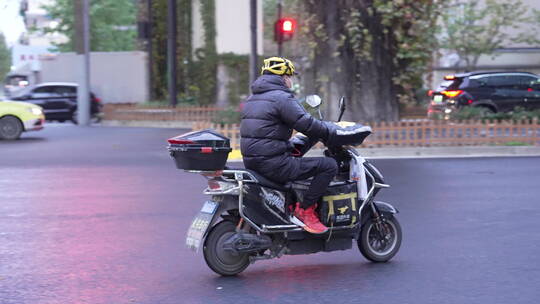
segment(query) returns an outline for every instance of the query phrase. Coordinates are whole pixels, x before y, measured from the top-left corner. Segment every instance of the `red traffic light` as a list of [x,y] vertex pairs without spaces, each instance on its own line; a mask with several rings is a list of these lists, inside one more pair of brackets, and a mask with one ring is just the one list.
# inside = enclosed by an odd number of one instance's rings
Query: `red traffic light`
[[283,19],[281,28],[284,33],[294,33],[295,24],[293,19]]
[[279,42],[287,41],[291,39],[296,29],[296,20],[292,18],[282,18],[278,20],[277,20],[275,24],[275,40]]

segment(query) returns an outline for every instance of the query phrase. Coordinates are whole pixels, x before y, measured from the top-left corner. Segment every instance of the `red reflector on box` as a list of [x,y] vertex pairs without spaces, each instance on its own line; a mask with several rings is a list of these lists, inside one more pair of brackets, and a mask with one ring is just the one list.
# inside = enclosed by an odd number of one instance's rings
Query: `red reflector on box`
[[211,147],[201,147],[201,153],[211,153],[213,152],[213,148]]
[[171,144],[194,144],[194,142],[190,140],[186,140],[171,138],[172,139],[168,139],[168,143]]

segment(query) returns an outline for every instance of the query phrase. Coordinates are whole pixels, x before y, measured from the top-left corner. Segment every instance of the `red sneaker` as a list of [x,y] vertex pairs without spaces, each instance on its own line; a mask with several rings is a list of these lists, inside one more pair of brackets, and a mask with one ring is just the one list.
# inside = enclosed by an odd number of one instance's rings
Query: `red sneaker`
[[293,219],[297,220],[303,224],[303,229],[308,232],[315,234],[321,234],[327,232],[328,228],[321,223],[315,212],[316,205],[311,206],[305,209],[302,209],[299,202],[297,202],[295,208],[293,215]]

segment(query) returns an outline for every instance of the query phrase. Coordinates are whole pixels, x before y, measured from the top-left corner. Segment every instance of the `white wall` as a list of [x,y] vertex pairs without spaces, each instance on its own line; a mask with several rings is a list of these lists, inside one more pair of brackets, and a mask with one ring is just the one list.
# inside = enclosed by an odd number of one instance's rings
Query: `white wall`
[[54,53],[49,51],[50,46],[33,45],[29,45],[15,44],[12,48],[12,54],[11,52],[12,61],[12,65],[14,69],[20,68],[22,66],[28,64],[32,67],[39,65],[38,60],[45,56],[50,56]]
[[[216,44],[218,53],[225,53],[230,52],[238,54],[249,54],[251,51],[250,13],[250,0],[216,0],[216,31],[217,29]],[[263,36],[262,9],[262,0],[257,0],[257,25],[258,35],[257,39],[258,45],[257,44],[258,53],[262,54],[263,41],[262,40]]]
[[[216,10],[216,46],[218,54],[230,52],[237,54],[249,54],[251,50],[250,15],[250,0],[215,0]],[[192,8],[192,13],[193,49],[201,48],[204,44],[204,31],[200,11],[200,2],[194,1]],[[257,31],[258,53],[263,54],[263,26],[262,13],[263,5],[262,0],[257,0]]]
[[[91,91],[95,93],[105,103],[138,103],[148,101],[147,68],[146,60],[147,56],[145,52],[136,51],[132,52],[92,52],[90,58],[91,65],[90,72],[91,76],[90,83]],[[79,61],[75,53],[61,53],[52,59],[41,61],[41,82],[77,82],[78,76]]]

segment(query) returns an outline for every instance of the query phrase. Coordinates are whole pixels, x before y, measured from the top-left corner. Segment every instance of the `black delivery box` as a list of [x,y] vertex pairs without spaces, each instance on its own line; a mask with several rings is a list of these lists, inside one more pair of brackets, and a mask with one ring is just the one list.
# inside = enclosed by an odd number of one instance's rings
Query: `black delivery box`
[[228,153],[232,150],[230,147],[230,140],[226,137],[209,128],[205,130],[197,131],[187,133],[168,139],[169,144],[168,149],[175,162],[178,169],[189,170],[211,171],[222,170],[225,166],[228,157]]

